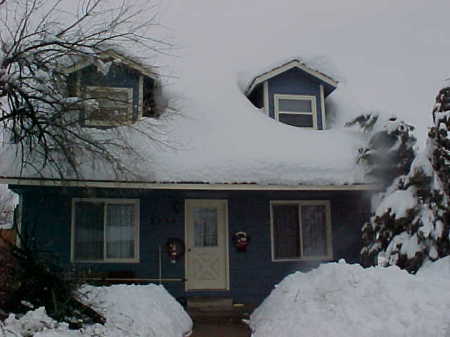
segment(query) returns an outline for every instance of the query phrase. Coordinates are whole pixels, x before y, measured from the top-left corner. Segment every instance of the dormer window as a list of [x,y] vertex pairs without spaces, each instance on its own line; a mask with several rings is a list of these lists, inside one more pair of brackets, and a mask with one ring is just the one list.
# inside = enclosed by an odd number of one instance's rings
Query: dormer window
[[85,125],[90,126],[111,126],[125,124],[132,120],[133,106],[133,88],[106,87],[88,86],[85,88],[86,92],[86,116]]
[[155,91],[159,78],[157,74],[150,68],[128,57],[111,50],[107,50],[98,54],[96,59],[88,58],[80,58],[79,62],[73,64],[63,69],[67,76],[68,96],[81,98],[82,104],[74,104],[68,108],[78,112],[80,125],[84,127],[105,128],[111,128],[122,125],[135,123],[145,117],[157,118],[161,112],[156,106],[155,99]]
[[275,119],[287,124],[300,127],[317,129],[317,118],[316,97],[307,95],[296,95],[274,94],[275,114]]
[[324,74],[307,66],[299,60],[294,59],[257,76],[251,81],[246,90],[245,93],[251,103],[269,117],[288,125],[304,129],[323,130],[327,129],[327,118],[325,108],[325,99],[336,89],[338,82]]

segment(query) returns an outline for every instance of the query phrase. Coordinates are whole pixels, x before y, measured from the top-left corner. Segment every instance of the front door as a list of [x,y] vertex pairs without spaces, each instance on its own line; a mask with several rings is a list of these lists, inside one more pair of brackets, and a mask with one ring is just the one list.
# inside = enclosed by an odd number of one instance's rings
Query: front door
[[186,241],[186,246],[187,250],[186,255],[186,290],[224,290],[229,289],[228,262],[228,227],[227,200],[207,200],[191,199],[185,201]]

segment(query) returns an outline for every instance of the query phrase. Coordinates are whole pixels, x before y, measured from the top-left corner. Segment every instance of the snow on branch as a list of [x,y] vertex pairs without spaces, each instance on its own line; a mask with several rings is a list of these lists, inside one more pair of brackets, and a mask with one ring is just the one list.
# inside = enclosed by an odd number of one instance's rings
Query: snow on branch
[[[362,231],[363,247],[361,252],[363,263],[367,265],[380,264],[385,266],[396,265],[414,273],[428,260],[435,260],[450,255],[450,143],[448,130],[450,126],[450,86],[439,91],[433,111],[433,118],[434,124],[429,130],[426,148],[411,158],[415,159],[407,165],[398,166],[401,170],[394,169],[391,176],[393,180],[387,186],[385,191],[376,195],[372,206],[374,213],[369,222],[364,225]],[[383,147],[383,157],[393,149],[396,151],[406,144],[412,144],[406,135],[407,126],[403,125],[397,121],[390,121],[384,128],[385,135],[396,134],[402,136],[399,142],[392,138],[391,147]],[[371,149],[362,153],[373,160],[374,137],[376,133],[371,138]],[[401,158],[408,158],[400,155],[396,163],[402,163]],[[377,165],[376,161],[370,164]]]
[[[108,165],[115,175],[128,174],[126,166],[121,158],[121,153],[127,152],[131,155],[137,155],[132,146],[128,143],[124,128],[113,128],[101,133],[81,127],[77,113],[80,109],[81,100],[67,99],[69,93],[67,67],[84,59],[103,68],[107,74],[106,63],[100,57],[107,49],[127,50],[129,54],[136,50],[136,55],[152,55],[169,46],[167,43],[151,36],[150,28],[155,24],[155,9],[150,5],[146,8],[134,6],[132,1],[82,0],[69,4],[78,8],[69,11],[62,0],[50,3],[43,0],[20,0],[3,4],[0,22],[5,27],[0,36],[0,123],[4,130],[7,141],[16,145],[16,149],[22,168],[32,169],[40,174],[44,169],[49,170],[62,178],[70,175],[78,177],[83,176],[79,169],[80,161],[99,160]],[[151,129],[141,133],[151,137]]]

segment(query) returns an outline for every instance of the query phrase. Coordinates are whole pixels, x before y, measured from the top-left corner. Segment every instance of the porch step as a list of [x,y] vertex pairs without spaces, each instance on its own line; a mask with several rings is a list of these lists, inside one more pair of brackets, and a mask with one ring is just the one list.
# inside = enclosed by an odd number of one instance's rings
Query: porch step
[[242,319],[249,319],[250,314],[254,310],[255,306],[253,305],[248,305],[232,306],[232,305],[224,308],[212,307],[189,307],[188,305],[187,311],[195,323],[222,324],[242,324]]
[[224,297],[218,297],[198,296],[194,296],[187,299],[187,307],[190,309],[196,309],[208,311],[212,311],[233,310],[233,302],[232,298]]

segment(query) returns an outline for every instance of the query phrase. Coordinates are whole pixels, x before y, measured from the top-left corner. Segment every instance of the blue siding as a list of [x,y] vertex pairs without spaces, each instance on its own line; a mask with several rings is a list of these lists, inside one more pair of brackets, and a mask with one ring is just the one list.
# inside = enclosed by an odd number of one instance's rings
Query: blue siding
[[297,68],[293,68],[268,80],[269,104],[269,116],[275,119],[274,102],[274,94],[306,95],[316,96],[317,118],[318,129],[323,129],[322,116],[322,107],[320,93],[320,84],[322,83],[312,76]]
[[[259,303],[284,276],[296,270],[304,271],[316,266],[317,262],[271,262],[270,222],[270,200],[330,200],[332,213],[333,247],[335,259],[345,258],[348,262],[358,262],[360,247],[360,226],[368,216],[369,202],[361,192],[288,192],[212,191],[172,191],[81,189],[71,188],[62,189],[52,188],[27,188],[15,186],[15,190],[23,194],[23,226],[28,229],[33,238],[32,242],[38,249],[53,252],[66,269],[72,268],[70,261],[70,244],[71,198],[78,197],[140,198],[141,203],[140,250],[140,264],[77,264],[77,268],[88,268],[95,271],[133,271],[138,278],[158,278],[158,245],[164,245],[168,237],[176,237],[184,239],[184,199],[227,199],[229,206],[230,282],[231,290],[222,294],[232,296],[236,302]],[[163,278],[184,278],[184,259],[172,265],[164,253],[163,258]],[[237,252],[232,245],[232,234],[238,231],[245,231],[252,237],[247,253]],[[166,283],[166,288],[175,296],[190,296],[184,292],[184,283]]]

